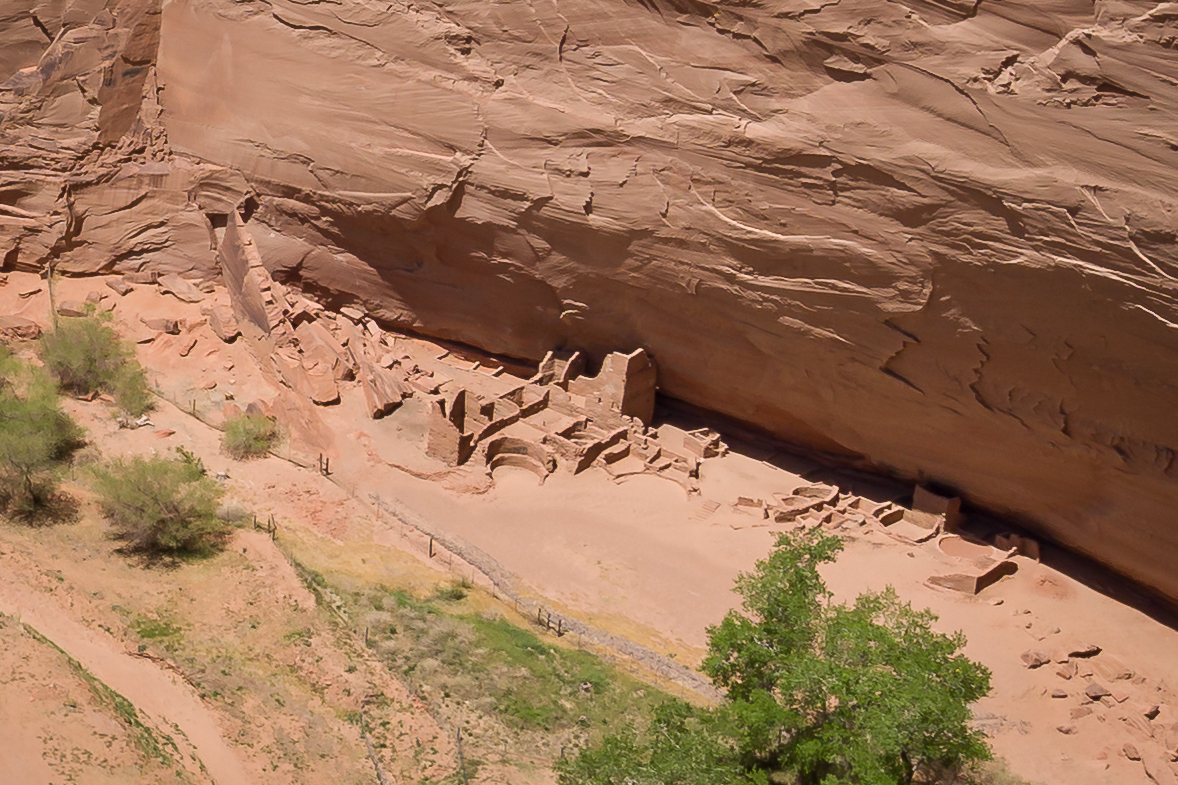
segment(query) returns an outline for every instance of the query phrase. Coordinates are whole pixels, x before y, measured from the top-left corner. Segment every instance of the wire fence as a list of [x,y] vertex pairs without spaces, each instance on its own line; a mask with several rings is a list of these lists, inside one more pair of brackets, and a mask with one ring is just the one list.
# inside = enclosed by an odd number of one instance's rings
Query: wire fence
[[369,501],[386,517],[381,520],[400,524],[403,537],[409,538],[415,533],[422,552],[441,563],[460,576],[480,575],[489,583],[494,595],[512,603],[517,612],[527,617],[534,616],[538,625],[560,636],[575,634],[579,645],[587,644],[624,656],[656,674],[692,691],[709,700],[718,700],[723,696],[705,676],[668,657],[628,639],[601,629],[570,615],[554,610],[529,594],[521,585],[517,577],[497,560],[481,549],[442,529],[431,524],[397,501],[383,498],[378,494],[369,494]]
[[[353,499],[376,509],[378,521],[391,526],[399,525],[402,538],[410,546],[456,575],[489,588],[495,597],[510,602],[519,614],[529,618],[535,615],[535,624],[561,637],[575,635],[576,644],[582,648],[593,648],[613,664],[620,665],[628,660],[636,664],[635,674],[654,673],[656,683],[661,678],[678,685],[709,701],[718,701],[724,696],[706,676],[669,657],[624,637],[599,628],[568,614],[553,609],[525,589],[516,575],[482,549],[431,523],[398,501],[373,493],[363,498],[356,484],[343,481],[331,471],[330,463],[324,455],[318,455],[316,460],[293,455],[288,446],[286,450],[270,450],[272,456],[301,467],[315,470]],[[158,395],[184,413],[217,430],[224,429],[203,415],[195,400],[180,402],[156,390]]]

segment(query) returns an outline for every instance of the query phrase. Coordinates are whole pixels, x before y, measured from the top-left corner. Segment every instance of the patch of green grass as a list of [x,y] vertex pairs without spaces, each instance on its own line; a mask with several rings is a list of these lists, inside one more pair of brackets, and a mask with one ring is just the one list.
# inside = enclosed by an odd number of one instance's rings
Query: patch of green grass
[[468,581],[464,580],[445,586],[439,586],[435,593],[435,597],[439,600],[450,602],[455,602],[460,601],[466,598],[471,587]]
[[182,635],[182,629],[178,626],[167,621],[154,619],[140,618],[132,622],[132,627],[140,637],[148,640],[176,638]]
[[308,567],[297,561],[291,560],[300,579],[308,589],[314,593],[327,586],[327,582],[324,576],[320,573]]
[[470,589],[460,584],[440,587],[431,598],[422,601],[401,590],[350,594],[359,635],[367,628],[369,645],[394,672],[408,679],[417,690],[444,702],[477,705],[508,727],[524,732],[562,733],[587,726],[597,728],[636,718],[665,696],[588,652],[547,642],[532,631],[502,619],[467,613],[453,606],[459,589],[464,599]]
[[[412,610],[424,613],[433,613],[433,608],[426,602],[420,601],[409,592],[401,589],[396,589],[388,592],[387,596],[393,600],[399,609]],[[377,599],[380,600],[380,595],[376,595]]]
[[290,632],[284,635],[284,640],[290,643],[299,644],[310,647],[313,634],[310,629],[302,628]]
[[530,631],[514,625],[503,619],[491,619],[475,616],[464,619],[477,631],[479,647],[488,649],[490,661],[499,660],[508,667],[526,672],[521,679],[502,685],[497,696],[500,711],[524,726],[548,729],[571,725],[581,716],[599,715],[602,701],[606,702],[606,713],[623,706],[618,705],[613,669],[592,653],[546,644]]

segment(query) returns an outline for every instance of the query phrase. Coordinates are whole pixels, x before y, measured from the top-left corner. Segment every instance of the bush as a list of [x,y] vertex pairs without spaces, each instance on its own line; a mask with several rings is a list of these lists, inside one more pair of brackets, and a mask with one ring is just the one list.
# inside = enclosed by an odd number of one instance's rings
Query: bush
[[56,390],[51,380],[39,369],[29,367],[12,356],[0,345],[0,508],[27,515],[37,512],[54,496],[58,486],[58,474],[62,461],[81,444],[83,431],[60,406]]
[[100,507],[113,526],[116,537],[126,542],[129,550],[157,554],[206,554],[222,542],[233,527],[218,518],[218,503],[223,491],[213,480],[202,475],[198,468],[182,460],[134,457],[128,460],[114,460],[94,471],[94,484]]
[[232,418],[226,422],[222,443],[224,451],[236,460],[264,457],[281,437],[277,424],[269,418],[261,415],[244,414]]
[[191,451],[181,446],[177,446],[175,450],[177,454],[177,460],[190,466],[198,474],[202,476],[206,475],[207,471],[201,458]]
[[144,414],[154,408],[154,399],[148,384],[145,372],[136,360],[129,359],[116,375],[111,386],[107,391],[111,394],[119,408],[128,414],[137,417]]
[[91,307],[87,317],[63,318],[55,331],[46,334],[40,339],[41,355],[46,367],[57,380],[63,389],[81,396],[102,392],[112,396],[121,409],[134,416],[139,416],[151,408],[152,400],[144,372],[134,357],[133,349],[121,340],[110,325],[111,315]]

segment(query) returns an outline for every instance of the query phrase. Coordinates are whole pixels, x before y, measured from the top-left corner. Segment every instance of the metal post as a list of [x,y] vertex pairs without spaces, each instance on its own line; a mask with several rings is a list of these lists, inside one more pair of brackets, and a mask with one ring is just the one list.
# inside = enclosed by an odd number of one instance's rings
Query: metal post
[[51,319],[54,330],[58,328],[58,316],[55,305],[55,297],[53,281],[53,260],[52,258],[47,261],[47,277],[46,277]]
[[457,753],[459,769],[461,774],[464,785],[468,785],[467,777],[465,772],[464,759],[462,748],[462,731],[460,726],[457,731]]

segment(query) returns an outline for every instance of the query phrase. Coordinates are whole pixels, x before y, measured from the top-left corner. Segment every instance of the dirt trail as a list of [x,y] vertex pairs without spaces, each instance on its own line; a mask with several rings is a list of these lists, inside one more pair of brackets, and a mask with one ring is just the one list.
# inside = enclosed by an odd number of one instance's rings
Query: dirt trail
[[0,584],[0,613],[18,618],[52,641],[100,680],[133,703],[144,714],[180,728],[217,785],[250,785],[253,781],[247,774],[240,760],[222,737],[212,713],[190,687],[179,678],[146,660],[130,656],[113,637],[77,622],[51,599],[7,581]]

